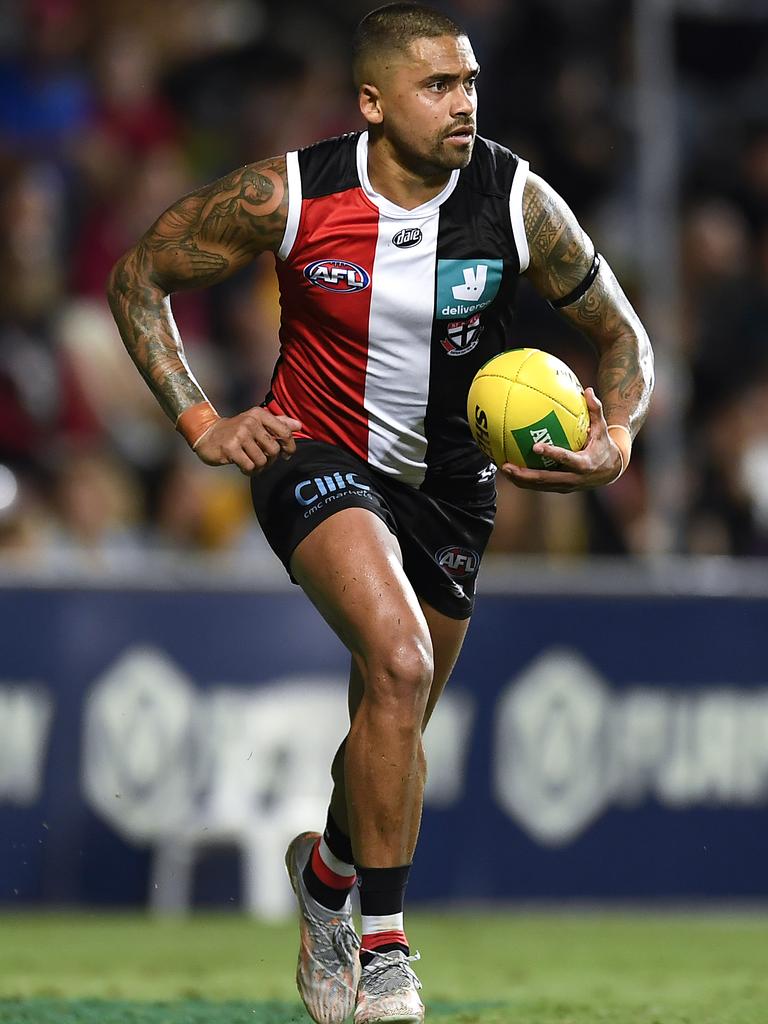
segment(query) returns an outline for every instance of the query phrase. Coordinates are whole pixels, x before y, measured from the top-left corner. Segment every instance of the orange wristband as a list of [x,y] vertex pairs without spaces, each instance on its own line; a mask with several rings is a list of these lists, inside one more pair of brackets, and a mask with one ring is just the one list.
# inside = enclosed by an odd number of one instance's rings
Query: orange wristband
[[194,450],[204,435],[220,417],[210,402],[206,400],[189,407],[182,411],[177,418],[175,428],[185,439],[190,446]]
[[621,470],[619,474],[614,480],[618,480],[622,476],[629,464],[631,455],[632,443],[632,437],[629,428],[622,424],[610,424],[607,428],[612,440],[619,449],[621,458]]

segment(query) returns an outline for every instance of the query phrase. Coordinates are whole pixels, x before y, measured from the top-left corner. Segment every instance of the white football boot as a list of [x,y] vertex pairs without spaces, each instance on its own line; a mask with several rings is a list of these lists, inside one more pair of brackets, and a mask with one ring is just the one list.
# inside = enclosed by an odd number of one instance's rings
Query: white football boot
[[373,960],[362,969],[357,995],[354,1024],[423,1024],[425,1009],[418,992],[422,985],[409,964],[421,958],[418,953],[409,957],[399,950],[380,953],[373,951]]
[[353,926],[349,897],[341,910],[329,910],[317,902],[306,889],[303,878],[303,871],[319,833],[307,832],[296,837],[289,846],[285,858],[286,867],[298,903],[300,915],[300,945],[296,978],[298,990],[309,1014],[317,1024],[343,1024],[353,1012],[360,973],[359,948],[361,942]]

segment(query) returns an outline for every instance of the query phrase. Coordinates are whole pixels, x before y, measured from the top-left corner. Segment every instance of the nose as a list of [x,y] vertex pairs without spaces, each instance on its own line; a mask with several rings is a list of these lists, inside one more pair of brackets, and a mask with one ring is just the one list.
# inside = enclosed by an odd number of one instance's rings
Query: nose
[[454,92],[454,99],[451,112],[453,116],[461,115],[468,116],[473,114],[476,108],[476,98],[474,90],[469,90],[461,83]]

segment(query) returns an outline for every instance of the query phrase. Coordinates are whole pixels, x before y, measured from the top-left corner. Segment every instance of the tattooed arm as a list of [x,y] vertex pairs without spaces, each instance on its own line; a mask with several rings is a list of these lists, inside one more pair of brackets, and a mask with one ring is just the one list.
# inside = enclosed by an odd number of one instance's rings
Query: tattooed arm
[[[653,355],[647,334],[606,261],[601,259],[599,272],[582,296],[558,311],[591,341],[599,353],[598,386],[602,402],[588,388],[586,394],[590,415],[590,436],[584,451],[576,453],[541,443],[534,450],[555,459],[565,471],[533,471],[505,465],[505,474],[521,487],[565,491],[597,486],[611,481],[621,472],[622,456],[606,426],[621,425],[634,439],[646,416],[653,386]],[[554,302],[570,294],[585,280],[592,266],[595,249],[563,199],[537,175],[529,174],[523,197],[523,213],[531,260],[526,275],[542,296]]]
[[[225,279],[260,253],[279,248],[285,229],[288,201],[285,158],[278,158],[247,166],[183,198],[166,210],[135,246],[114,265],[108,285],[109,302],[126,349],[166,414],[175,424],[182,413],[207,399],[188,366],[168,298],[173,291],[211,285]],[[246,474],[265,467],[281,452],[291,454],[295,447],[290,433],[301,426],[294,420],[274,416],[259,408],[229,419],[217,419],[194,448],[204,462],[215,465],[233,462]]]

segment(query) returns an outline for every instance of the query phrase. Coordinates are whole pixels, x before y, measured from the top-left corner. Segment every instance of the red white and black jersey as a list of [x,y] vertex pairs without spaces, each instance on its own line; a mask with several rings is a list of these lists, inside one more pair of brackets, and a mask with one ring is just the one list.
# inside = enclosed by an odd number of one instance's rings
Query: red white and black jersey
[[276,258],[281,298],[281,350],[268,399],[269,409],[301,419],[308,437],[346,447],[383,474],[418,488],[432,475],[481,473],[489,464],[472,439],[466,419],[466,396],[474,374],[489,358],[506,349],[517,279],[529,262],[522,212],[522,198],[528,164],[500,145],[477,137],[470,165],[453,173],[441,193],[412,211],[399,207],[373,191],[367,174],[368,136],[366,132],[345,135],[287,154],[289,201],[286,232]]

